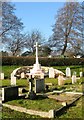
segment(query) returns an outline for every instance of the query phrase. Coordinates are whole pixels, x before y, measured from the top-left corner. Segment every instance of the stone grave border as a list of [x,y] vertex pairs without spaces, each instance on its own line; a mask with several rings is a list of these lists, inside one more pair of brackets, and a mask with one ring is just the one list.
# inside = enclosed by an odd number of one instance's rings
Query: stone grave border
[[[79,94],[80,96],[75,99],[68,104],[66,102],[65,105],[56,110],[52,109],[53,110],[49,110],[49,112],[40,111],[36,111],[34,110],[28,109],[21,107],[11,105],[3,103],[5,104],[2,104],[2,105],[11,109],[14,110],[21,112],[23,112],[27,114],[34,115],[38,115],[44,118],[56,118],[56,116],[57,116],[62,112],[67,109],[72,105],[84,95],[84,93],[72,92],[64,92],[67,94]],[[59,92],[59,91],[58,90],[58,92]],[[61,93],[60,92],[60,94],[61,94]]]

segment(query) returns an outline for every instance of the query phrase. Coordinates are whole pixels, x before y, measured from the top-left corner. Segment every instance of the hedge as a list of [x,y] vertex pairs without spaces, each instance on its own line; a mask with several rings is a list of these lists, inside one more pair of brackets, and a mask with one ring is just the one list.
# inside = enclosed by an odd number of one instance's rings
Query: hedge
[[[43,66],[60,66],[75,65],[84,65],[84,58],[46,58],[48,57],[42,58],[43,57],[39,58],[39,63]],[[29,66],[35,64],[35,57],[2,57],[2,65],[18,65]]]

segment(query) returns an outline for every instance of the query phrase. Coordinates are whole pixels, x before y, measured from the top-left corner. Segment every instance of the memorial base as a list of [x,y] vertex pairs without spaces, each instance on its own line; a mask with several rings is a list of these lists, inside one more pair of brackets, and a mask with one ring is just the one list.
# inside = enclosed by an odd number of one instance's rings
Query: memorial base
[[32,100],[36,99],[36,95],[34,91],[30,91],[32,92],[29,92],[28,98]]

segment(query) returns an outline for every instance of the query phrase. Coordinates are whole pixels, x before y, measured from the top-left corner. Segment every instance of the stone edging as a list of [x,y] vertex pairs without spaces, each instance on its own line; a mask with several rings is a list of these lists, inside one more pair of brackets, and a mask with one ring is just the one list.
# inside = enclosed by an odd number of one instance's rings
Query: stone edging
[[80,98],[81,98],[82,95],[81,95],[74,100],[68,104],[66,102],[66,105],[56,110],[50,110],[49,112],[37,111],[29,109],[28,109],[21,107],[11,105],[7,104],[4,103],[3,106],[7,107],[13,110],[20,111],[18,112],[23,112],[27,114],[34,115],[38,115],[45,118],[55,118],[55,116],[57,116],[63,111],[69,107]]
[[32,110],[21,107],[11,105],[7,104],[3,104],[3,106],[7,107],[13,110],[20,111],[18,112],[23,112],[27,114],[34,115],[38,115],[45,118],[53,118],[53,110],[51,110],[48,112],[44,112]]
[[66,102],[66,106],[64,106],[60,108],[57,110],[55,110],[55,115],[57,116],[66,109],[70,107],[72,105],[79,99],[83,96],[81,95],[68,104]]

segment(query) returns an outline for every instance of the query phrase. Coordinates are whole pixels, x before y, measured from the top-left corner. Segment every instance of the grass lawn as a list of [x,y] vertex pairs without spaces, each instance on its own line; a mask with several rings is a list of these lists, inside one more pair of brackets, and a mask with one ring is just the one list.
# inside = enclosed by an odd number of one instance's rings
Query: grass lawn
[[[52,67],[57,69],[60,70],[65,73],[66,67],[70,67],[71,71],[72,74],[75,70],[77,74],[77,76],[79,76],[79,72],[84,71],[84,70],[83,66],[77,65],[74,66],[52,66]],[[5,78],[10,78],[10,74],[11,74],[13,70],[19,67],[23,67],[21,66],[15,66],[11,65],[13,66],[2,66],[2,72],[4,72],[5,76]]]
[[22,67],[20,66],[15,66],[11,65],[13,66],[2,66],[2,72],[4,72],[5,78],[10,78],[10,76],[13,70],[19,67]]
[[[27,79],[17,79],[16,81],[16,85],[21,86],[23,86],[28,87],[28,83]],[[7,79],[3,79],[5,80],[2,80],[2,86],[10,86],[11,84],[11,80]]]
[[[72,106],[65,110],[62,113],[59,113],[59,115],[56,117],[58,120],[61,119],[62,120],[70,119],[71,120],[71,119],[78,119],[79,118],[80,120],[83,120],[83,113],[84,113],[84,96],[78,100],[78,101],[74,103]],[[10,109],[5,107],[3,107],[3,109],[2,109],[2,118],[23,118],[24,120],[25,118],[30,118],[31,119],[31,118],[38,118],[38,119],[41,118],[40,116],[33,116],[33,115],[29,115],[29,114],[22,113]],[[33,108],[35,109],[37,109],[37,105],[40,110],[43,105],[45,109],[45,107],[44,104],[40,105],[44,101],[44,103],[46,104],[46,102],[47,102],[46,108],[49,107],[47,106],[49,103],[50,105],[54,105],[55,106],[55,103],[52,103],[52,101],[47,101],[45,102],[44,100],[43,101],[42,100],[39,100],[39,101],[37,100],[37,102],[35,100],[34,101],[33,100],[32,101],[31,100],[28,101],[28,100],[27,100],[23,102],[22,98],[21,100],[16,101],[14,100],[9,102],[9,104],[14,104],[14,105],[17,104],[21,106],[22,102],[24,105],[22,105],[28,107],[28,104],[30,106],[32,105]],[[35,104],[37,104],[35,108]],[[29,104],[29,103],[31,103]],[[50,108],[50,109],[52,109]],[[42,102],[41,101],[42,101]],[[41,102],[41,103],[40,102]],[[52,104],[51,104],[52,103]],[[31,109],[31,108],[30,108]]]
[[52,109],[57,109],[61,107],[62,107],[61,103],[56,101],[56,100],[51,99],[47,98],[43,98],[42,96],[38,96],[36,100],[24,99],[13,100],[5,103],[10,104],[23,107],[29,109],[31,109],[41,111],[48,111]]
[[75,65],[73,66],[53,66],[53,68],[55,68],[59,70],[60,70],[65,73],[66,67],[69,67],[71,69],[71,73],[72,75],[75,70],[77,76],[81,75],[79,73],[82,71],[84,71],[84,67],[81,65]]
[[[52,99],[47,99],[49,98],[44,99],[40,97],[36,100],[22,99],[14,100],[7,102],[6,103],[20,106],[25,107],[28,109],[31,109],[43,111],[49,111],[51,109],[56,109],[60,107],[61,106],[60,102],[58,105],[58,102]],[[82,86],[83,84],[80,83],[84,82],[84,77],[80,79],[78,79],[76,84],[71,84],[71,79],[65,80],[65,84],[63,86],[59,86],[57,85],[58,83],[56,77],[55,79],[45,78],[45,83],[52,83],[53,85],[54,86],[50,86],[49,89],[49,90],[53,91],[51,90],[63,90],[63,89],[67,91],[73,91],[82,92],[82,91],[84,92],[82,88]],[[61,119],[68,118],[81,118],[82,116],[82,98],[76,102],[76,104],[65,111],[64,112],[64,113],[57,117],[59,118],[63,118]],[[11,118],[9,117],[16,118],[38,118],[38,116],[26,115],[25,113],[21,113],[11,110],[7,108],[3,107],[3,111],[2,114],[3,118]],[[8,79],[2,80],[2,86],[9,86],[10,84],[10,75],[13,70],[21,66],[2,66],[2,70],[5,74],[5,78],[6,78]],[[79,76],[79,72],[82,71],[84,71],[84,67],[83,69],[82,66],[69,66],[71,70],[71,72],[75,71],[77,72],[77,76]],[[25,86],[28,90],[28,83],[27,79],[17,79],[17,85],[21,86]],[[58,69],[64,72],[64,74],[67,66],[54,66],[54,68]]]
[[78,100],[75,104],[68,109],[63,112],[63,114],[60,114],[59,117],[60,118],[64,120],[64,118],[71,118],[75,119],[73,118],[77,119],[78,118],[83,119],[84,107],[83,108],[84,101],[83,100],[84,96]]
[[16,120],[17,119],[18,120],[19,119],[23,120],[21,119],[25,120],[26,118],[30,119],[28,118],[40,118],[40,116],[36,116],[23,113],[16,111],[10,109],[6,107],[2,107],[2,119],[5,119],[3,120],[8,119],[12,119]]
[[[65,84],[61,86],[58,85],[58,80],[55,78],[45,78],[45,83],[51,83],[54,85],[50,86],[49,85],[49,89],[50,91],[55,90],[62,90],[71,91],[82,92],[83,91],[82,87],[83,85],[79,83],[83,82],[84,78],[84,77],[82,78],[76,81],[78,82],[75,84],[71,84],[71,79],[67,80],[65,80]],[[27,79],[17,79],[16,84],[16,85],[24,87],[28,90],[29,86],[29,83]],[[0,86],[6,87],[4,86],[9,86],[12,84],[9,82],[12,82],[8,79],[4,79],[6,80],[2,80],[2,85]]]

